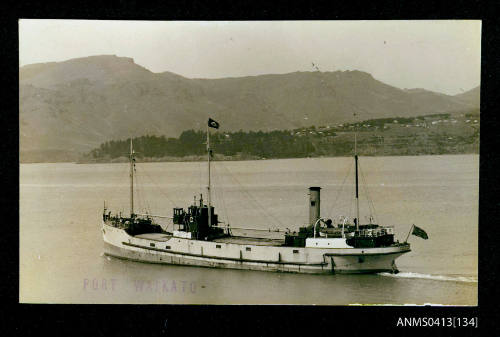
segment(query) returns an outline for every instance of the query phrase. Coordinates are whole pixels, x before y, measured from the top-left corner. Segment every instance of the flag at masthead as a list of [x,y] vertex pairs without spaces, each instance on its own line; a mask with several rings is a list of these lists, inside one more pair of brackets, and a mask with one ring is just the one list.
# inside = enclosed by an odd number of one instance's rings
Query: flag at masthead
[[208,122],[208,126],[214,128],[218,129],[219,127],[219,123],[216,121],[210,118],[209,118]]

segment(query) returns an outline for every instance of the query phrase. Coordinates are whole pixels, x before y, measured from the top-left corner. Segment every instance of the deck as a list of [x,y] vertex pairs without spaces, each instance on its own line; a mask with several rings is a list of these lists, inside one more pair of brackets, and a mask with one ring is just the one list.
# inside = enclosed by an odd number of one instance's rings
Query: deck
[[[212,242],[223,243],[227,243],[245,245],[270,246],[281,246],[285,243],[284,239],[259,238],[255,237],[232,236],[212,240]],[[168,234],[160,233],[147,233],[143,234],[135,235],[136,238],[151,240],[161,242],[166,242],[174,236]]]
[[285,243],[284,239],[277,239],[261,238],[247,237],[235,236],[231,236],[233,237],[228,237],[216,239],[212,240],[215,242],[222,243],[227,243],[245,245],[269,246],[281,246]]
[[172,235],[165,234],[161,233],[145,233],[147,234],[142,234],[136,235],[133,237],[144,239],[152,240],[162,242],[168,241],[171,237],[172,239]]

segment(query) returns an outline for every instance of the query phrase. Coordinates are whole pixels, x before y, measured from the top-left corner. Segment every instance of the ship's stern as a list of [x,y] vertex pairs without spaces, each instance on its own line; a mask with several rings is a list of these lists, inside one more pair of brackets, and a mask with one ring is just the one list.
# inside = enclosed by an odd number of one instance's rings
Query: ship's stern
[[330,259],[329,263],[331,264],[333,273],[344,273],[348,274],[363,273],[376,273],[383,272],[398,273],[399,271],[396,264],[396,259],[405,254],[411,251],[410,246],[408,243],[390,247],[385,247],[384,249],[374,248],[363,249],[358,252],[346,253],[326,253],[325,258]]

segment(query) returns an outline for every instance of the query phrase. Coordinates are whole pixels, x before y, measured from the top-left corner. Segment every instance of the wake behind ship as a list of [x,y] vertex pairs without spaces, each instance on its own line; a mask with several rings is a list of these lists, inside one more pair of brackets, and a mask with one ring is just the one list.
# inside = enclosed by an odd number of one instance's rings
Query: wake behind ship
[[[210,118],[207,127],[207,148],[208,170],[207,202],[201,197],[185,208],[173,208],[173,217],[134,213],[133,185],[135,162],[132,140],[130,142],[130,216],[114,215],[104,207],[102,218],[102,231],[104,243],[104,253],[110,256],[142,262],[207,267],[284,272],[329,274],[336,273],[357,273],[398,272],[395,261],[400,256],[410,251],[410,244],[406,242],[400,243],[394,239],[394,228],[373,223],[360,224],[358,185],[358,155],[354,156],[356,167],[356,216],[351,219],[346,217],[341,223],[334,224],[331,219],[325,219],[320,216],[320,187],[309,187],[309,224],[294,231],[277,231],[283,233],[282,238],[274,239],[232,235],[231,226],[223,226],[211,203],[210,163],[212,154],[209,127],[218,129],[220,124]],[[172,232],[167,231],[154,221],[155,216],[172,219]],[[415,230],[422,230],[414,225]]]

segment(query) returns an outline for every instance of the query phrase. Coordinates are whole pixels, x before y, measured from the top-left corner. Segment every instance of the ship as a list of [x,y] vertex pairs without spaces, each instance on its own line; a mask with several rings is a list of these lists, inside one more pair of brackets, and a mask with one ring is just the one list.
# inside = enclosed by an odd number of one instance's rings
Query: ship
[[[135,154],[131,138],[129,155],[130,169],[130,212],[127,216],[120,213],[112,214],[104,202],[101,227],[104,244],[104,254],[108,256],[140,262],[160,264],[262,271],[319,274],[344,274],[389,272],[399,273],[395,262],[398,257],[411,251],[407,238],[403,243],[395,239],[394,226],[375,224],[371,216],[369,222],[361,225],[359,212],[358,155],[354,146],[356,215],[350,218],[346,217],[334,224],[332,220],[321,217],[320,211],[321,197],[321,186],[311,186],[308,192],[309,223],[295,230],[276,230],[281,238],[252,237],[232,234],[235,228],[220,221],[211,200],[210,164],[213,153],[210,147],[210,128],[219,128],[219,123],[209,118],[207,126],[207,139],[206,143],[208,170],[207,199],[205,203],[202,195],[186,207],[174,207],[170,216],[134,212],[134,186]],[[172,230],[159,224],[159,218],[166,218],[171,224]]]

